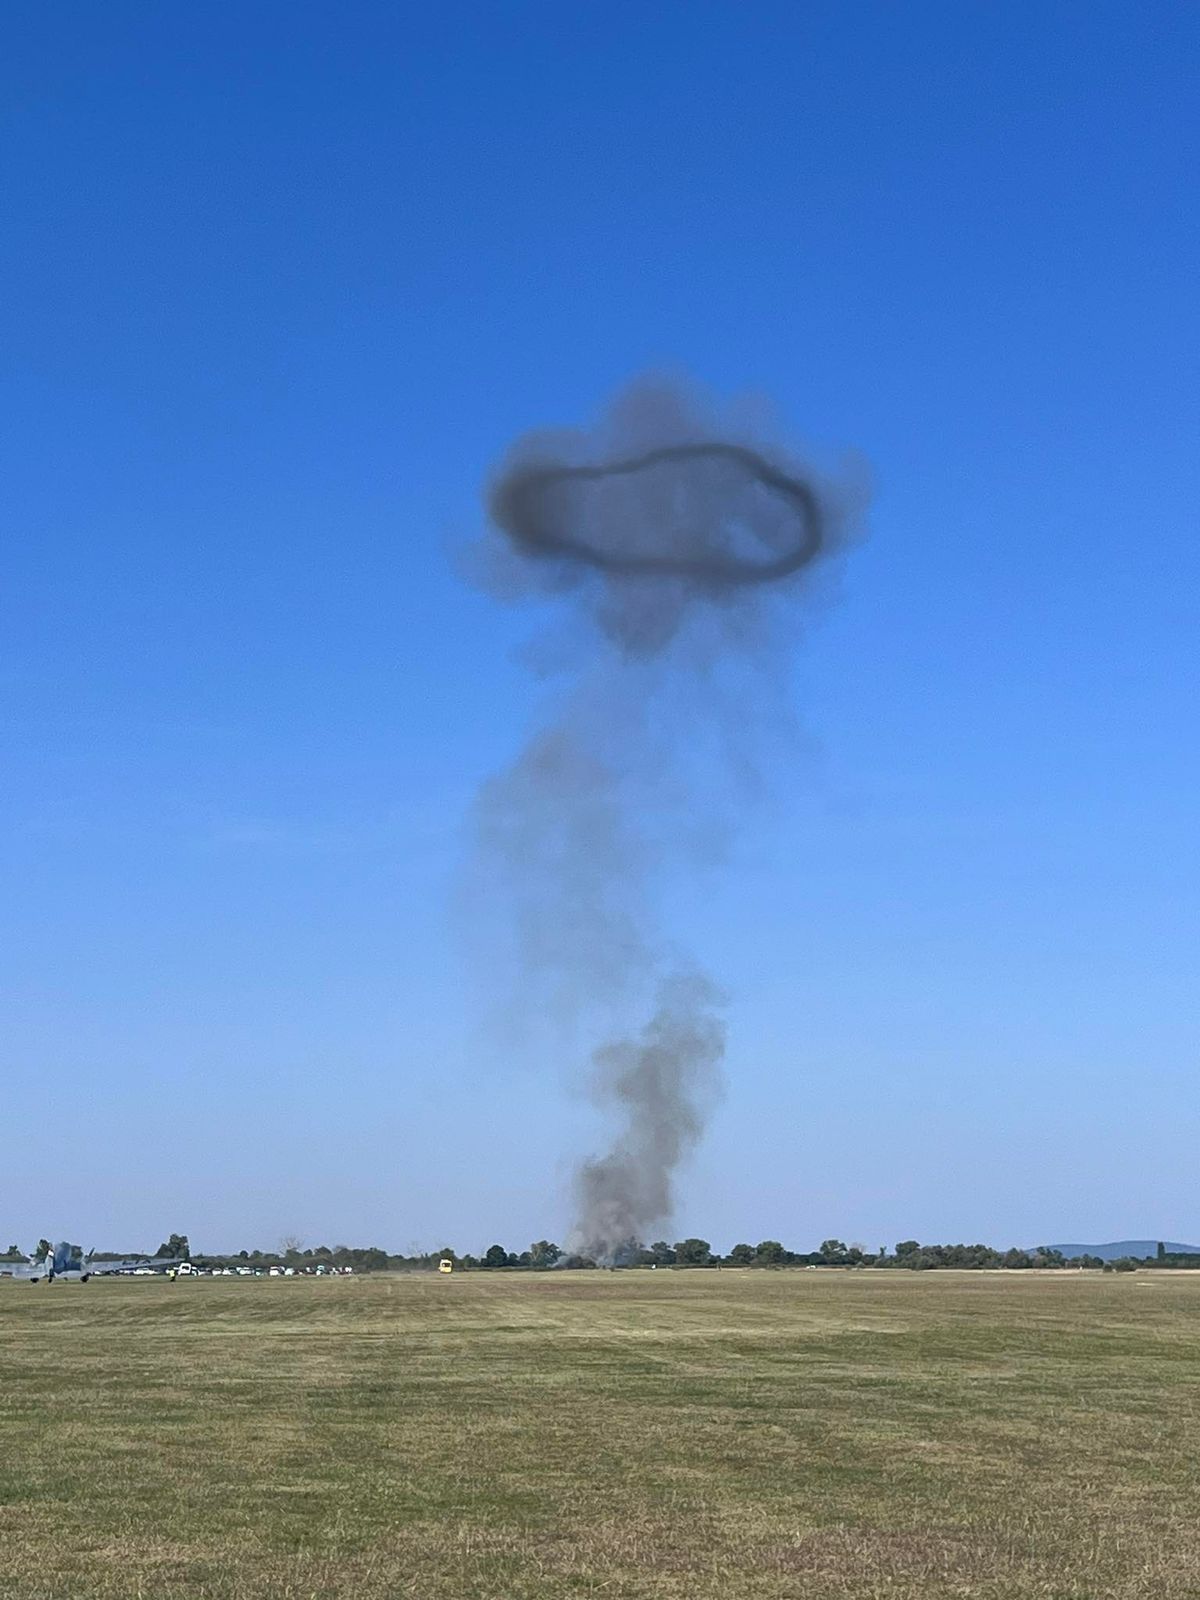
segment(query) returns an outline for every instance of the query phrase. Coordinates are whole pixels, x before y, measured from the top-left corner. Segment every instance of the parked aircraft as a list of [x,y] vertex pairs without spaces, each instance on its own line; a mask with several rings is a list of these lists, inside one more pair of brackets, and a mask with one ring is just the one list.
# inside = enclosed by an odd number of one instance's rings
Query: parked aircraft
[[92,1274],[91,1254],[85,1257],[81,1248],[62,1241],[50,1253],[21,1262],[0,1261],[0,1276],[11,1277],[35,1283],[45,1280],[50,1283],[59,1278],[86,1283]]
[[126,1275],[191,1274],[191,1262],[175,1257],[131,1258],[121,1260],[96,1262],[93,1250],[84,1255],[81,1247],[62,1241],[48,1254],[17,1262],[0,1260],[0,1278],[9,1277],[35,1283],[60,1279],[85,1283],[93,1276]]

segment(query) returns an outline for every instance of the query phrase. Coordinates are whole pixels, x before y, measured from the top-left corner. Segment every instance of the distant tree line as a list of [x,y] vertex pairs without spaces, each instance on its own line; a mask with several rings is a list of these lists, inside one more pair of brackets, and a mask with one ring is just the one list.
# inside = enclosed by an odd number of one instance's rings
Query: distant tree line
[[463,1270],[544,1270],[555,1267],[592,1268],[605,1264],[623,1268],[875,1268],[918,1271],[946,1268],[976,1270],[1082,1269],[1129,1271],[1141,1266],[1200,1269],[1200,1255],[1167,1252],[1160,1243],[1155,1254],[1144,1259],[1123,1258],[1113,1262],[1088,1254],[1068,1258],[1050,1246],[1001,1250],[982,1244],[922,1244],[915,1240],[900,1241],[891,1251],[884,1245],[875,1251],[827,1238],[816,1251],[794,1252],[776,1240],[735,1244],[726,1256],[714,1251],[708,1241],[695,1237],[669,1244],[663,1240],[647,1245],[632,1240],[615,1251],[611,1262],[599,1263],[585,1255],[571,1253],[545,1239],[518,1253],[494,1243],[479,1258],[471,1254],[458,1255],[448,1248],[425,1258],[389,1258],[389,1265],[419,1266],[446,1257]]
[[[943,1268],[977,1270],[1082,1269],[1127,1271],[1142,1267],[1200,1269],[1200,1255],[1167,1252],[1161,1243],[1153,1256],[1109,1261],[1090,1254],[1068,1257],[1050,1246],[1001,1250],[982,1244],[922,1244],[916,1240],[901,1240],[890,1252],[886,1245],[875,1251],[830,1238],[811,1252],[794,1252],[776,1240],[736,1244],[723,1256],[702,1238],[690,1238],[671,1244],[661,1241],[648,1245],[631,1240],[615,1252],[610,1265],[626,1268],[664,1267],[679,1268],[864,1268],[921,1271]],[[544,1239],[519,1254],[495,1243],[480,1258],[470,1254],[458,1256],[449,1248],[429,1258],[450,1257],[459,1268],[484,1270],[545,1269],[555,1267],[594,1268],[601,1264],[585,1255],[571,1253]]]
[[[1200,1270],[1200,1254],[1170,1253],[1161,1242],[1152,1256],[1108,1261],[1086,1254],[1068,1258],[1052,1247],[998,1249],[982,1244],[922,1244],[913,1238],[873,1251],[831,1237],[813,1252],[794,1252],[776,1240],[737,1244],[723,1257],[703,1238],[645,1244],[631,1239],[603,1263],[542,1238],[518,1253],[496,1243],[478,1256],[446,1248],[397,1254],[378,1247],[326,1246],[307,1248],[296,1238],[286,1238],[276,1250],[244,1249],[232,1254],[193,1254],[186,1234],[172,1233],[151,1256],[143,1252],[94,1251],[95,1261],[171,1259],[191,1260],[200,1267],[233,1266],[351,1269],[355,1272],[435,1270],[444,1259],[460,1270],[475,1271],[622,1268],[837,1268],[923,1271],[940,1269],[977,1270],[1083,1269],[1125,1272],[1142,1267]],[[13,1244],[1,1259],[19,1259],[26,1253]],[[53,1247],[42,1239],[33,1254],[44,1257]]]

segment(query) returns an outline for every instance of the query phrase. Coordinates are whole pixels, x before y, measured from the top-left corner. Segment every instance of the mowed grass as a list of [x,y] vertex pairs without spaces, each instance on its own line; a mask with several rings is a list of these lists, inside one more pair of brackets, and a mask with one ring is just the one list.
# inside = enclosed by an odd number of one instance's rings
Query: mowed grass
[[420,1597],[424,1600],[576,1596],[749,1597],[1180,1597],[1200,1594],[1200,1275],[665,1272],[422,1276],[364,1279],[0,1284],[0,1594],[7,1600],[87,1600],[91,1597]]

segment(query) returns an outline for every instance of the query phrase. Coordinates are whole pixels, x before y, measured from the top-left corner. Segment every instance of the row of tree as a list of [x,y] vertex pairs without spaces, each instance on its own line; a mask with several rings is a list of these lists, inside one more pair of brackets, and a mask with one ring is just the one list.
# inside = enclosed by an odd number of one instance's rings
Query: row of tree
[[584,1268],[606,1265],[622,1267],[868,1267],[919,1271],[942,1268],[1008,1270],[1058,1268],[1086,1268],[1123,1271],[1142,1266],[1200,1268],[1200,1255],[1168,1253],[1160,1243],[1154,1256],[1141,1259],[1125,1258],[1110,1262],[1088,1254],[1068,1258],[1052,1246],[1001,1250],[981,1244],[922,1245],[918,1240],[902,1240],[890,1252],[886,1245],[874,1252],[836,1239],[825,1240],[815,1252],[794,1252],[777,1240],[767,1240],[754,1245],[739,1242],[723,1257],[701,1238],[689,1238],[672,1244],[660,1241],[647,1245],[632,1240],[614,1252],[611,1260],[600,1263],[584,1255],[571,1254],[545,1239],[517,1254],[496,1243],[481,1256],[458,1256],[450,1249],[437,1253],[466,1269],[544,1269],[557,1266]]
[[[631,1239],[602,1263],[543,1238],[519,1253],[494,1243],[480,1257],[449,1248],[398,1255],[378,1247],[320,1246],[306,1249],[298,1238],[283,1239],[277,1250],[245,1249],[230,1255],[193,1255],[187,1235],[174,1233],[156,1249],[155,1258],[192,1259],[205,1266],[232,1265],[354,1268],[355,1272],[431,1270],[447,1259],[461,1270],[549,1270],[557,1267],[594,1268],[598,1266],[711,1268],[722,1267],[784,1268],[789,1267],[885,1268],[902,1270],[1080,1268],[1128,1271],[1140,1266],[1200,1268],[1200,1254],[1172,1254],[1160,1243],[1154,1255],[1143,1259],[1125,1258],[1110,1262],[1089,1254],[1068,1258],[1052,1247],[996,1249],[982,1244],[922,1244],[912,1239],[873,1251],[835,1239],[825,1240],[817,1251],[795,1253],[776,1240],[737,1244],[723,1257],[704,1239],[693,1237],[670,1244],[662,1240],[647,1245]],[[99,1262],[137,1256],[139,1252],[94,1252]],[[26,1254],[13,1244],[1,1259],[18,1259]],[[42,1257],[53,1248],[41,1239],[34,1254]]]

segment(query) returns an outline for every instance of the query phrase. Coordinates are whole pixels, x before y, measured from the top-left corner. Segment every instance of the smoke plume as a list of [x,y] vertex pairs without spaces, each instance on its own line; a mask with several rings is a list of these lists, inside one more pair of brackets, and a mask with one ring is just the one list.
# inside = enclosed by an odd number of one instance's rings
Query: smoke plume
[[561,624],[548,643],[557,684],[544,716],[513,764],[484,785],[477,812],[479,852],[491,892],[509,909],[517,991],[531,1016],[554,1014],[614,1029],[592,1054],[591,1089],[598,1104],[618,1117],[612,1146],[577,1172],[573,1249],[610,1262],[671,1218],[675,1170],[700,1139],[718,1088],[725,1030],[720,990],[658,929],[654,894],[672,870],[699,868],[718,859],[737,823],[746,776],[754,774],[755,731],[786,701],[786,669],[810,570],[839,546],[849,498],[774,442],[722,423],[680,384],[641,383],[623,393],[594,430],[527,435],[515,443],[489,484],[485,582],[504,598],[536,595],[558,602]]

